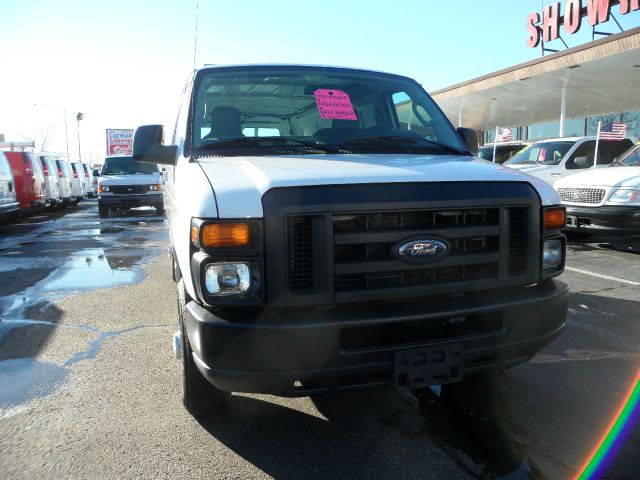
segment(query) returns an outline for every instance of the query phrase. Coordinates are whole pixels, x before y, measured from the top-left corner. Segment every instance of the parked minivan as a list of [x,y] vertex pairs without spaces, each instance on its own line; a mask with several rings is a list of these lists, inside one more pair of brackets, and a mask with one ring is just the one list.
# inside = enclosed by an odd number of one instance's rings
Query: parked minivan
[[5,154],[11,166],[14,178],[17,198],[20,205],[20,210],[25,211],[37,210],[45,206],[45,183],[43,173],[39,162],[33,153],[12,151]]
[[54,161],[56,166],[59,184],[62,200],[62,205],[63,207],[69,204],[73,201],[75,201],[75,197],[73,197],[71,182],[71,175],[68,162],[59,159]]
[[61,196],[57,171],[52,160],[46,156],[38,156],[43,172],[45,187],[45,206],[51,209],[55,208],[62,203],[62,194]]
[[[550,139],[535,142],[522,150],[507,161],[504,165],[535,176],[551,184],[562,178],[585,170],[593,166],[595,154],[596,136],[590,137],[574,137]],[[629,138],[618,141],[600,139],[598,143],[598,151],[596,168],[609,166],[614,159],[632,146],[633,142]]]
[[11,217],[19,211],[19,203],[16,197],[16,190],[11,167],[3,152],[0,152],[0,221]]

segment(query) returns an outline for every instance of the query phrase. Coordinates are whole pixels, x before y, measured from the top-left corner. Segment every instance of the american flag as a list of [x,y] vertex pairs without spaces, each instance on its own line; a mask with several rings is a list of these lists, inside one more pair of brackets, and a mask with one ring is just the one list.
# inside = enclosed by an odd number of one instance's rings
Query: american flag
[[600,139],[612,140],[622,140],[625,138],[627,127],[625,123],[617,122],[603,122],[600,129],[599,134]]
[[512,134],[511,129],[507,128],[498,128],[497,131],[496,139],[496,143],[500,142],[504,142],[511,141],[512,137]]

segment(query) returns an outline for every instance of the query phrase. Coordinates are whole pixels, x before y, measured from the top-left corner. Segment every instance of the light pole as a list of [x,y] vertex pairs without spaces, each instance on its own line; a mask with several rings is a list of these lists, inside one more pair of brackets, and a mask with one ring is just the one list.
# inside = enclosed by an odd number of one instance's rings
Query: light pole
[[76,119],[78,123],[78,130],[77,128],[78,134],[78,144],[79,158],[79,162],[82,163],[81,152],[80,133],[80,122],[83,118],[84,117],[83,113],[79,112],[78,112],[76,116]]
[[37,107],[48,108],[61,111],[64,113],[65,131],[66,147],[67,161],[70,161],[69,154],[69,144],[68,131],[67,114],[67,110],[63,108],[57,107],[48,106],[37,104],[32,104]]

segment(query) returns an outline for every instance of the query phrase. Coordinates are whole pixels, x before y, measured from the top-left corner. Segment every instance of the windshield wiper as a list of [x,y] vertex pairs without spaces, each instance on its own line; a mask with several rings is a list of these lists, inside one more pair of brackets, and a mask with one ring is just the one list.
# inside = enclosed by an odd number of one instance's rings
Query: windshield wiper
[[282,137],[275,138],[259,137],[244,137],[210,143],[200,146],[199,149],[204,150],[220,148],[229,148],[247,146],[258,146],[268,144],[285,144],[292,143],[298,145],[302,145],[318,149],[323,151],[326,153],[334,153],[339,151],[335,146],[321,144],[311,141],[302,140]]
[[428,147],[432,147],[434,146],[458,155],[468,155],[468,153],[451,146],[435,141],[424,139],[416,139],[399,135],[385,135],[383,136],[367,137],[351,139],[346,140],[344,143],[348,145],[351,144],[370,143],[389,144],[395,144],[399,146],[406,146],[406,144],[410,144],[411,146]]

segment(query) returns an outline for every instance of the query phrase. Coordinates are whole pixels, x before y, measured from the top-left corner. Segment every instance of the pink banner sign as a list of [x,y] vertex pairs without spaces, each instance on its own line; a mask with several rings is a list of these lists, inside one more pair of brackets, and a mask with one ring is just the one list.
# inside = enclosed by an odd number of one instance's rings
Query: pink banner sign
[[350,120],[357,121],[357,117],[354,110],[348,94],[341,90],[317,89],[314,93],[317,106],[322,119],[344,120]]

